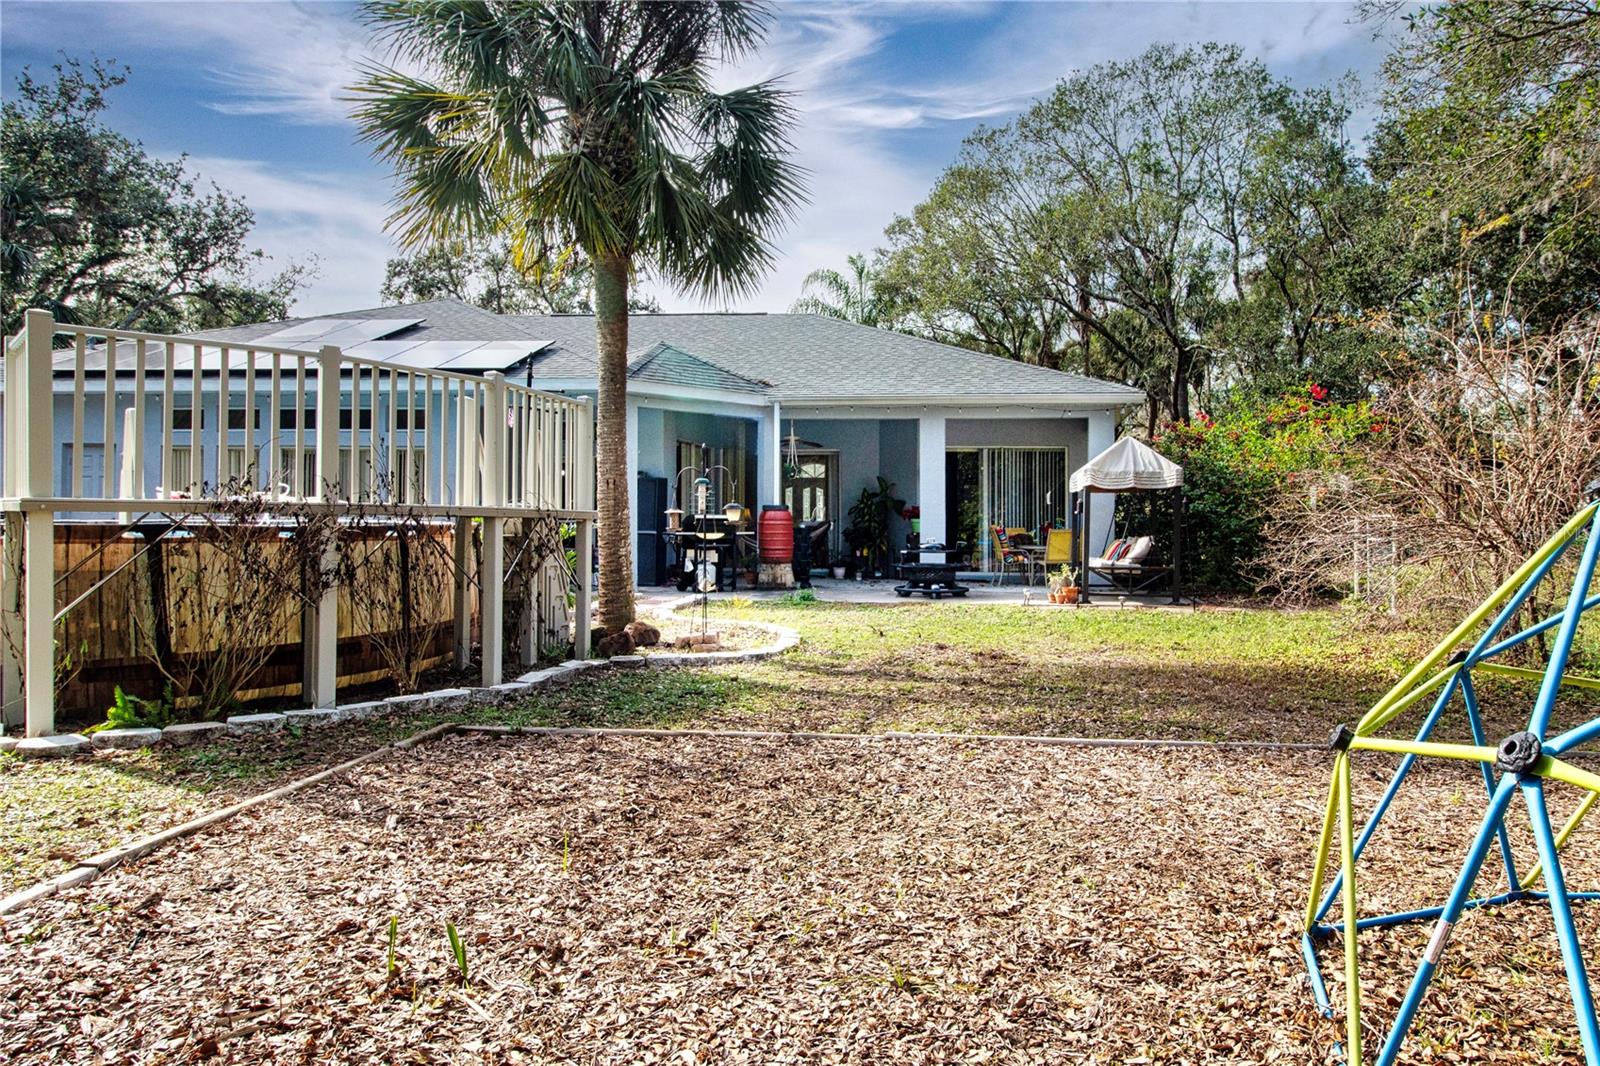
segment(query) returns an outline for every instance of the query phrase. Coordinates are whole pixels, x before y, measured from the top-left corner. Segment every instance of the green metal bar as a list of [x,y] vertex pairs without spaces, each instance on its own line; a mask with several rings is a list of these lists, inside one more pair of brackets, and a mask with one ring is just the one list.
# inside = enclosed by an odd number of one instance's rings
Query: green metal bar
[[1375,732],[1385,726],[1440,685],[1456,677],[1460,672],[1462,666],[1452,665],[1432,676],[1394,703],[1376,720],[1370,724],[1369,731]]
[[1345,928],[1344,943],[1347,995],[1346,1016],[1347,1062],[1359,1066],[1362,1060],[1361,1003],[1358,949],[1357,896],[1355,866],[1351,760],[1349,752],[1342,752],[1337,767],[1341,828],[1341,860],[1344,883],[1343,906]]
[[1383,697],[1366,714],[1356,727],[1357,734],[1366,735],[1377,727],[1376,720],[1433,669],[1452,654],[1455,648],[1495,610],[1506,597],[1514,594],[1548,557],[1557,551],[1592,519],[1600,502],[1595,502],[1583,508],[1559,530],[1494,591],[1485,601],[1444,638]]
[[1428,742],[1382,737],[1357,737],[1351,743],[1351,750],[1364,750],[1442,758],[1464,761],[1494,763],[1498,757],[1497,749],[1493,747],[1433,742]]
[[[1476,665],[1475,669],[1490,673],[1527,680],[1543,680],[1544,671],[1487,662],[1483,662]],[[1563,674],[1559,680],[1560,685],[1595,690],[1600,690],[1600,679],[1577,675]]]
[[1331,849],[1338,806],[1339,791],[1337,762],[1348,757],[1342,751],[1337,757],[1335,771],[1330,777],[1330,787],[1315,860],[1307,910],[1305,928],[1309,931],[1317,921],[1318,902],[1323,892],[1327,863]]

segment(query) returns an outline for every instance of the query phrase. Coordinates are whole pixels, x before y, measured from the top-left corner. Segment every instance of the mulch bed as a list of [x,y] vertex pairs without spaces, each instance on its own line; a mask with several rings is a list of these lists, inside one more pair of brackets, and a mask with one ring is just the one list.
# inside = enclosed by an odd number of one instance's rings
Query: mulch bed
[[[1255,752],[1094,750],[989,743],[496,738],[463,735],[391,757],[205,833],[0,923],[0,1044],[13,1062],[888,1062],[1326,1063],[1340,1032],[1312,1009],[1294,936],[1329,771],[1325,756]],[[1460,924],[1412,1045],[1415,1062],[1573,1062],[1581,1056],[1547,911],[1525,905],[1474,914]],[[1440,902],[1481,807],[1481,785],[1470,766],[1423,767],[1377,840],[1362,892],[1372,910]],[[1364,936],[1370,1019],[1386,1025],[1428,935],[1421,927]],[[1600,885],[1600,849],[1593,831],[1573,840],[1567,866],[1574,886]],[[1357,774],[1366,803],[1381,788],[1384,762],[1371,758]],[[1580,936],[1600,944],[1600,905],[1580,907]],[[464,988],[444,930],[457,926],[469,961]],[[387,972],[390,916],[397,919],[396,972]]]

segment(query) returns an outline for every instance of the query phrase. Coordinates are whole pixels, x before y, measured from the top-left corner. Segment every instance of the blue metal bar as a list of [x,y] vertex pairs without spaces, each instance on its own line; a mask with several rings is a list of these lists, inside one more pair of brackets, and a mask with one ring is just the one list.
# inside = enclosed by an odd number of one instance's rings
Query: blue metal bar
[[[1474,683],[1469,673],[1464,669],[1461,675],[1464,704],[1475,745],[1487,746],[1488,742],[1478,709]],[[1521,886],[1506,827],[1503,820],[1497,828],[1497,839],[1507,877],[1508,890],[1515,891]],[[1495,786],[1494,772],[1489,764],[1480,762],[1478,766],[1485,785],[1486,795],[1492,797]]]
[[1528,728],[1536,737],[1544,738],[1570,655],[1571,647],[1600,555],[1600,511],[1590,523],[1589,537],[1575,575],[1572,590],[1552,652]]
[[[1529,639],[1547,627],[1543,622],[1486,651],[1485,645],[1499,635],[1572,543],[1571,538],[1561,545],[1542,563],[1537,567],[1512,598],[1507,601],[1495,618],[1475,642],[1466,659],[1465,669]],[[1549,625],[1557,624],[1560,616],[1556,615],[1549,621]]]
[[[1395,798],[1404,779],[1418,758],[1413,754],[1407,754],[1402,759],[1388,787],[1367,821],[1354,848],[1355,857],[1359,859],[1385,813]],[[1436,726],[1464,671],[1460,671],[1449,680],[1439,694],[1430,713],[1423,723],[1416,737],[1417,742],[1426,741]],[[1325,917],[1342,888],[1344,873],[1341,868],[1334,876],[1316,912],[1315,918],[1318,922]]]
[[1333,1017],[1334,1012],[1320,968],[1320,961],[1311,932],[1302,933],[1301,950],[1315,999],[1322,1014],[1329,1018]]
[[[1374,928],[1381,928],[1437,918],[1445,911],[1443,905],[1417,910],[1361,919],[1357,923],[1358,931]],[[1535,898],[1531,893],[1520,891],[1509,891],[1498,895],[1467,900],[1461,907],[1464,912],[1487,906],[1497,906]],[[1314,930],[1323,935],[1343,932],[1343,922],[1317,925]]]
[[[1533,827],[1550,903],[1585,1055],[1587,1066],[1600,1066],[1600,1027],[1597,1023],[1593,996],[1584,966],[1559,857],[1544,795],[1542,778],[1530,776],[1522,781],[1521,787]],[[1591,545],[1600,545],[1600,535],[1592,535]]]
[[1517,781],[1510,775],[1503,775],[1469,851],[1454,887],[1438,919],[1435,931],[1380,1054],[1377,1066],[1392,1066],[1410,1029],[1417,1009],[1428,987],[1442,953],[1449,929],[1460,916],[1487,855],[1490,844],[1495,838],[1495,829],[1504,818],[1508,806],[1517,789]]
[[1570,730],[1544,745],[1544,750],[1549,754],[1559,756],[1591,740],[1600,738],[1600,717],[1586,724]]
[[[1509,638],[1487,649],[1473,661],[1480,661],[1492,658],[1558,625],[1565,616],[1565,608]],[[1600,605],[1600,594],[1585,600],[1582,610],[1586,611]]]

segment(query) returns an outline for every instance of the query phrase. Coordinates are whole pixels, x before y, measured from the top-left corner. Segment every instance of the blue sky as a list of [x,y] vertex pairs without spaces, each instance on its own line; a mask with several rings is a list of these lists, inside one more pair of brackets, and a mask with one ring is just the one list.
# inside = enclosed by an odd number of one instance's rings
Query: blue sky
[[[728,86],[781,74],[799,95],[798,161],[810,171],[811,203],[779,239],[780,260],[758,293],[733,309],[783,311],[797,296],[806,272],[878,245],[887,222],[919,201],[977,124],[1004,122],[1064,75],[1102,61],[1131,57],[1157,42],[1235,42],[1292,84],[1330,83],[1350,71],[1372,86],[1385,47],[1344,3],[951,3],[782,4],[766,49],[721,76]],[[315,257],[321,274],[299,300],[297,314],[374,306],[392,244],[382,228],[390,189],[388,174],[357,142],[341,96],[358,63],[375,52],[351,4],[278,2],[48,3],[7,0],[0,8],[0,68],[8,95],[20,67],[47,68],[60,54],[118,60],[132,68],[131,81],[114,96],[108,122],[161,156],[187,155],[195,172],[245,196],[258,215],[255,243],[280,262]],[[699,310],[700,302],[668,290],[657,292],[667,310]]]

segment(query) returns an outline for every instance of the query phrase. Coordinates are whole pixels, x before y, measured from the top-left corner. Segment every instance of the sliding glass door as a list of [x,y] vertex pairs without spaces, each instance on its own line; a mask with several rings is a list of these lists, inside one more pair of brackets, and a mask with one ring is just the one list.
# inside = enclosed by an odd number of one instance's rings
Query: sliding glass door
[[993,447],[950,450],[947,462],[947,483],[951,498],[948,507],[958,538],[977,547],[973,560],[988,570],[997,566],[991,528],[1021,529],[1036,539],[1042,536],[1044,528],[1065,528],[1070,510],[1067,486],[1069,467],[1066,448]]

